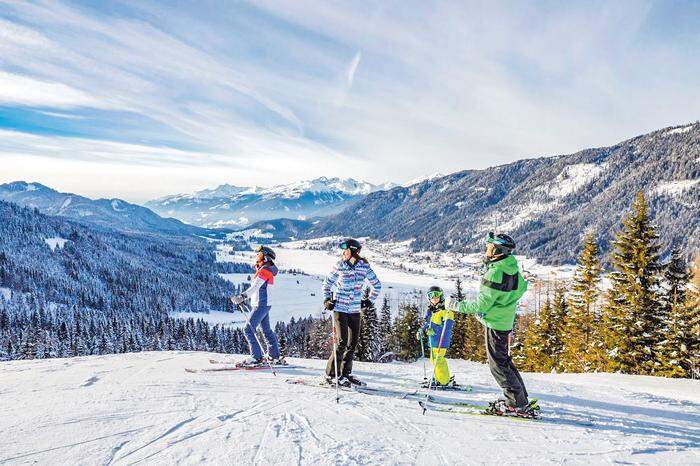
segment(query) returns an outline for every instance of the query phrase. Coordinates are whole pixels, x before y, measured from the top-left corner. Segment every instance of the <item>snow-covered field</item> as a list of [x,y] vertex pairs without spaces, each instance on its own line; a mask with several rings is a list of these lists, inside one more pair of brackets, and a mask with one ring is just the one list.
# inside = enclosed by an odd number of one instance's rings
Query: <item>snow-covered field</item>
[[[210,357],[238,360],[243,356],[224,356],[207,353],[155,352],[65,359],[0,362],[0,464],[104,464],[239,464],[243,465],[464,464],[700,464],[700,385],[698,381],[603,374],[571,375],[523,374],[531,395],[540,399],[544,420],[532,421],[429,411],[424,417],[415,400],[344,392],[336,405],[333,390],[285,384],[287,377],[315,377],[324,363],[318,360],[291,360],[300,367],[280,370],[276,377],[266,372],[185,373],[185,367],[206,368]],[[499,394],[485,365],[461,361],[449,361],[459,381],[474,387],[471,393],[437,393],[438,398],[480,402],[494,399]],[[422,377],[422,364],[356,364],[354,373],[376,387],[396,388]]]

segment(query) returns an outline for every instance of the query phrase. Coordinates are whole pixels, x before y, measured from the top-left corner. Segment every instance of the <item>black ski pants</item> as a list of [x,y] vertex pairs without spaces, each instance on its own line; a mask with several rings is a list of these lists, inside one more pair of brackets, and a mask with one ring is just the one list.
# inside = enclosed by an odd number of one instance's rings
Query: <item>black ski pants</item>
[[327,364],[326,371],[327,376],[335,377],[335,362],[336,358],[338,362],[338,372],[343,376],[351,374],[354,355],[355,350],[359,339],[361,315],[360,313],[346,313],[335,311],[333,314],[333,324],[335,328],[337,343],[337,352],[332,352]]
[[502,389],[507,401],[508,405],[515,407],[525,407],[528,403],[528,394],[522,379],[509,354],[509,339],[510,331],[502,331],[496,330],[486,327],[486,342],[487,356],[489,367],[493,376]]

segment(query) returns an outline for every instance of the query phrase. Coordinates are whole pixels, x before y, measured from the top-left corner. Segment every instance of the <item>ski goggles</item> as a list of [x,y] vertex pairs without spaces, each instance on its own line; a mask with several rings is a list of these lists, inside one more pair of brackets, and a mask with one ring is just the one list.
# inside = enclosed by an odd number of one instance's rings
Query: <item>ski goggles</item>
[[346,242],[342,242],[339,244],[339,248],[343,250],[350,249],[350,248]]
[[443,292],[441,291],[431,291],[427,293],[427,295],[428,299],[432,299],[431,300],[436,297],[440,298],[443,296]]

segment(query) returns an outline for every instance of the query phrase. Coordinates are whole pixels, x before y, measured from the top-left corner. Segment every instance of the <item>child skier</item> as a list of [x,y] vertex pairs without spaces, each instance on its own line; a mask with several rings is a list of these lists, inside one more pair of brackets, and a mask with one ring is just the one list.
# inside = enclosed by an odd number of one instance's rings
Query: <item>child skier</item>
[[263,353],[255,333],[258,326],[260,326],[266,341],[272,364],[286,364],[280,353],[277,337],[270,325],[269,313],[271,309],[269,291],[274,282],[274,277],[278,274],[278,269],[274,263],[276,256],[273,250],[266,246],[258,246],[256,250],[257,254],[256,263],[256,271],[249,288],[238,296],[230,298],[232,302],[237,305],[244,303],[249,297],[252,310],[248,317],[244,332],[251,351],[251,358],[245,360],[240,365],[255,366],[264,364]]
[[450,376],[448,365],[445,357],[446,352],[450,345],[454,323],[454,312],[445,309],[445,301],[443,292],[441,288],[437,286],[431,286],[427,293],[427,298],[429,302],[424,319],[424,324],[416,335],[417,340],[422,340],[424,335],[428,335],[430,351],[430,360],[434,367],[433,375],[434,373],[435,384],[438,388],[454,385],[454,378]]
[[491,373],[503,390],[506,399],[500,399],[490,404],[487,414],[527,417],[537,417],[539,410],[536,400],[528,401],[528,394],[523,381],[509,354],[509,337],[514,325],[517,303],[527,289],[527,283],[519,272],[518,264],[512,253],[516,246],[514,240],[509,235],[490,232],[486,241],[487,245],[485,261],[486,267],[477,298],[472,301],[460,301],[448,300],[446,308],[456,312],[474,315],[486,328],[486,347],[488,363]]

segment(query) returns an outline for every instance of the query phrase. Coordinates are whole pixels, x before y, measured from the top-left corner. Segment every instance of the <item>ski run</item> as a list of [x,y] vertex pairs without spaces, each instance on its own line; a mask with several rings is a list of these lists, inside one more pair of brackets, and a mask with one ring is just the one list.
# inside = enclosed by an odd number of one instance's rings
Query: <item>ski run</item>
[[236,362],[244,356],[191,352],[147,352],[141,353],[44,360],[0,362],[0,465],[38,464],[65,465],[160,464],[313,465],[392,464],[402,465],[507,464],[595,464],[620,462],[630,464],[700,464],[700,393],[698,381],[609,374],[523,374],[532,397],[540,399],[542,419],[534,420],[478,415],[468,405],[483,406],[500,395],[486,366],[466,361],[449,361],[458,381],[472,390],[431,392],[430,409],[422,415],[422,363],[404,364],[356,363],[354,373],[368,383],[368,390],[342,390],[339,403],[335,403],[335,390],[289,383],[289,379],[317,380],[326,361],[290,359],[290,367],[276,368],[277,376],[267,370],[188,373],[185,368],[202,369],[217,368],[209,360]]

